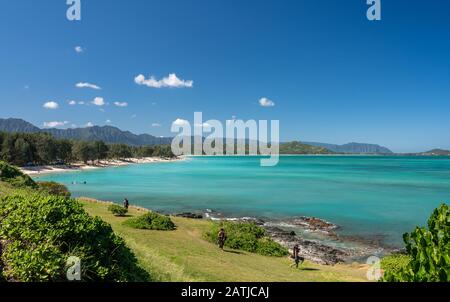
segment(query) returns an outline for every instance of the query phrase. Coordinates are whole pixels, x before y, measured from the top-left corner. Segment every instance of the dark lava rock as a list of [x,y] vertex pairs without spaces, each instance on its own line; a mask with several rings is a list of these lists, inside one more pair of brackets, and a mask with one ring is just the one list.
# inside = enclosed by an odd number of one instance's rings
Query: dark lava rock
[[346,251],[335,248],[315,241],[309,240],[305,240],[296,236],[296,235],[289,231],[284,230],[276,227],[266,227],[265,228],[270,237],[275,241],[288,248],[292,250],[295,245],[299,245],[300,251],[300,255],[306,259],[319,264],[328,265],[333,265],[338,263],[345,262],[345,258],[350,255]]
[[177,214],[174,216],[179,217],[193,219],[203,219],[203,216],[199,214],[192,213],[186,212],[188,213],[183,213]]
[[301,217],[295,219],[291,221],[292,224],[304,227],[308,229],[313,231],[317,231],[330,232],[337,229],[339,227],[338,226],[334,224],[318,218],[310,217]]
[[261,219],[252,217],[245,217],[237,219],[238,222],[253,223],[256,225],[261,226],[263,226],[265,223],[265,221]]

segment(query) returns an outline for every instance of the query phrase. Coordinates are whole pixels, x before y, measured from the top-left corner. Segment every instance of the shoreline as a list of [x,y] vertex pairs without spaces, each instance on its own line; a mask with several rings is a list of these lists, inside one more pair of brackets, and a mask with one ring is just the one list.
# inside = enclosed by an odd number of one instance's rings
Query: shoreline
[[252,222],[266,230],[268,236],[291,251],[295,245],[299,245],[300,249],[300,255],[313,262],[324,265],[333,265],[340,263],[365,262],[367,257],[375,255],[379,257],[394,252],[403,250],[400,248],[395,248],[379,241],[375,241],[371,237],[349,236],[339,234],[341,226],[327,220],[321,218],[304,216],[297,216],[287,217],[283,219],[253,216],[231,216],[221,212],[212,211],[208,209],[204,214],[204,219],[215,221]]
[[24,167],[20,167],[20,170],[25,174],[29,176],[35,176],[48,174],[52,174],[72,172],[92,170],[125,166],[137,164],[169,163],[181,161],[187,159],[184,157],[180,157],[172,159],[156,157],[147,157],[143,158],[129,158],[118,160],[102,160],[97,163],[91,164],[80,163],[76,163],[69,165],[52,165],[40,166]]
[[[273,220],[265,218],[249,217],[231,217],[208,209],[204,211],[188,212],[171,212],[154,210],[138,205],[130,205],[130,208],[134,209],[141,213],[154,212],[169,216],[195,220],[204,220],[214,222],[225,221],[238,222],[252,222],[264,229],[269,237],[292,252],[294,245],[299,245],[300,249],[300,255],[306,259],[315,263],[323,265],[335,265],[341,263],[365,263],[365,259],[372,255],[377,255],[388,254],[396,250],[385,248],[382,245],[370,244],[363,238],[348,240],[344,237],[339,236],[336,232],[340,227],[328,221],[318,218],[308,217],[304,216],[300,217],[293,217],[285,221]],[[117,202],[101,200],[82,196],[75,199],[86,202],[105,204],[118,204]],[[283,227],[291,224],[295,225],[299,228],[295,231],[289,228]],[[306,233],[318,235],[318,237],[305,236]],[[299,233],[299,229],[304,230]]]

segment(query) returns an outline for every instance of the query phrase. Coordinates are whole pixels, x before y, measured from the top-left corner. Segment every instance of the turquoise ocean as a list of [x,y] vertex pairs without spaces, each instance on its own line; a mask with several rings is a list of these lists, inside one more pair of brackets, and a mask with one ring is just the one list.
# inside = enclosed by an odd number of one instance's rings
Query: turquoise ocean
[[41,175],[38,180],[55,181],[65,184],[76,198],[81,196],[119,202],[126,198],[133,204],[168,213],[217,211],[229,217],[255,217],[277,221],[281,221],[300,216],[318,217],[334,223],[340,227],[338,233],[343,237],[376,238],[389,247],[402,247],[402,233],[410,231],[417,225],[424,226],[433,209],[445,202],[450,202],[450,157],[356,156],[281,156],[279,165],[274,167],[261,167],[259,157],[193,157],[183,161],[168,163],[146,164],[55,174]]

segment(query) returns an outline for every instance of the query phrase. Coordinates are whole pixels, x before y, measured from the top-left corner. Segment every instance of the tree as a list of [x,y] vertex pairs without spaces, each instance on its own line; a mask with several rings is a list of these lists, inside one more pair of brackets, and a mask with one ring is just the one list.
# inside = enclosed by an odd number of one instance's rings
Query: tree
[[161,145],[159,146],[155,146],[153,156],[162,157],[171,158],[175,157],[171,149],[171,146],[167,145]]
[[19,166],[23,166],[33,161],[33,153],[31,147],[31,146],[24,138],[20,137],[15,140],[14,145],[15,155],[14,164]]
[[3,132],[0,132],[0,153],[1,151],[1,147],[5,138],[6,138],[7,134]]
[[129,158],[133,155],[131,147],[127,145],[123,144],[114,144],[110,146],[109,155],[110,158],[119,159]]
[[73,160],[73,156],[72,152],[73,144],[71,141],[67,140],[61,140],[57,141],[57,159],[65,163],[69,163]]
[[140,147],[134,148],[133,156],[139,158],[148,157],[152,157],[154,152],[154,148],[150,146],[142,146]]
[[57,147],[56,140],[49,134],[44,133],[40,133],[35,136],[35,140],[37,155],[38,155],[37,162],[41,164],[50,164],[54,162],[55,162],[57,153]]
[[93,149],[87,142],[83,141],[78,141],[74,143],[72,151],[72,154],[74,158],[83,162],[87,165],[87,162],[93,158]]
[[1,153],[1,158],[5,161],[9,163],[14,163],[15,147],[15,140],[13,136],[14,135],[7,135],[4,139],[2,144]]
[[102,141],[97,141],[93,143],[93,146],[94,156],[97,161],[101,161],[99,160],[104,159],[107,157],[109,149],[107,145]]

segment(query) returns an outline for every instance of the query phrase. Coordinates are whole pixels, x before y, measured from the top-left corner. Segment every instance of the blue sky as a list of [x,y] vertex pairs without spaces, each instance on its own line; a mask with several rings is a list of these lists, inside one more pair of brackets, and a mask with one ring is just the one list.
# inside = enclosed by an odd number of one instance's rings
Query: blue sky
[[[343,143],[354,141],[381,144],[399,152],[420,151],[437,147],[450,148],[450,2],[443,0],[382,0],[382,22],[369,22],[366,17],[366,0],[222,0],[134,0],[128,1],[82,0],[82,21],[70,23],[66,18],[66,0],[16,1],[0,0],[0,117],[20,117],[41,127],[48,122],[67,122],[63,127],[110,124],[136,133],[148,133],[160,136],[170,136],[170,126],[175,119],[192,120],[194,111],[202,111],[205,119],[227,120],[234,116],[240,119],[280,119],[281,139]],[[177,89],[171,86],[177,82],[161,80],[174,73],[180,81]],[[76,83],[97,84],[101,89],[77,88]],[[262,97],[274,102],[275,106],[264,107],[258,103]],[[148,85],[137,85],[135,77],[144,75]],[[57,102],[58,109],[44,109],[46,102]],[[157,83],[147,82],[152,75]],[[76,52],[75,46],[81,46],[82,52]],[[76,101],[76,105],[69,105],[70,100]]]

